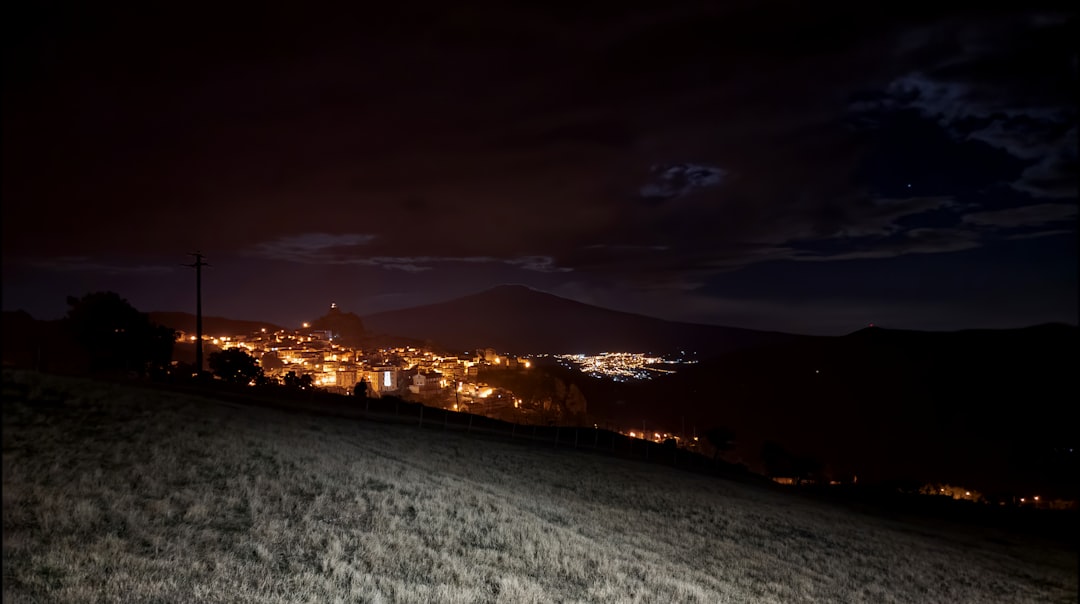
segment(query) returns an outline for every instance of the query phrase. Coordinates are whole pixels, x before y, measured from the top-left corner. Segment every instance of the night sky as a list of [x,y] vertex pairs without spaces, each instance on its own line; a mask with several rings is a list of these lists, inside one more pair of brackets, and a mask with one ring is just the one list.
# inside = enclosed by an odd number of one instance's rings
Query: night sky
[[141,310],[194,310],[194,276],[187,253],[201,250],[213,266],[203,271],[204,314],[295,325],[324,313],[331,301],[358,315],[444,300],[515,282],[588,303],[675,320],[815,334],[841,335],[867,326],[944,330],[1077,321],[1077,26],[1071,4],[1013,3],[1023,9],[974,12],[934,5],[673,1],[653,9],[629,7],[638,3],[588,4],[560,12],[541,3],[433,4],[386,3],[349,13],[300,7],[199,10],[187,2],[117,8],[38,3],[4,18],[3,117],[3,308],[50,320],[66,313],[66,296],[112,289]]

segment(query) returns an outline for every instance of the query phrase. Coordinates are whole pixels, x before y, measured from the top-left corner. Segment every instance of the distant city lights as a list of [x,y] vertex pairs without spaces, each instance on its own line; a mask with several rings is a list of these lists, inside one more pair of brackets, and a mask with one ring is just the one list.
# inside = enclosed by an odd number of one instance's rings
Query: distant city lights
[[666,365],[693,364],[698,361],[692,359],[688,360],[681,357],[677,359],[669,359],[644,353],[616,352],[605,352],[598,355],[572,354],[555,355],[561,365],[568,367],[575,367],[587,375],[597,378],[609,378],[617,382],[624,382],[632,380],[649,380],[658,375],[675,373],[674,369],[663,369],[655,365]]

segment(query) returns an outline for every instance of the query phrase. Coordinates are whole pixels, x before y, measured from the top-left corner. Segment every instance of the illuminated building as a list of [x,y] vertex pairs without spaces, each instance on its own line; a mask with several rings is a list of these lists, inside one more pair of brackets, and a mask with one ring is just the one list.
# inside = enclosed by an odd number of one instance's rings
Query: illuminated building
[[411,383],[408,387],[409,391],[415,394],[420,394],[436,392],[439,390],[444,380],[444,376],[436,372],[420,372],[419,369],[416,373],[411,375]]
[[372,393],[395,393],[399,391],[399,369],[395,366],[379,366],[364,372],[363,378],[367,380],[370,386]]

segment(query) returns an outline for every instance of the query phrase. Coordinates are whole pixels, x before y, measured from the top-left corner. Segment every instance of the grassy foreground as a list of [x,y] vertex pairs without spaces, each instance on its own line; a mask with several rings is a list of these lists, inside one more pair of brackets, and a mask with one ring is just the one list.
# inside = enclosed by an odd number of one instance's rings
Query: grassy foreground
[[3,373],[3,602],[511,602],[918,602],[1074,602],[1077,594],[1077,553],[1020,539],[912,525],[853,513],[781,492],[618,459],[484,441],[454,433],[237,407],[205,399],[8,370]]

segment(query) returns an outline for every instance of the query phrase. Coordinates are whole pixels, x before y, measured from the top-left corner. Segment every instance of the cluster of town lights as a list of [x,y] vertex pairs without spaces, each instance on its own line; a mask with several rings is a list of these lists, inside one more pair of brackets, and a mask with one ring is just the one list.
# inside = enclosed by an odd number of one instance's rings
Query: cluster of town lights
[[[522,400],[509,391],[477,381],[478,365],[489,364],[509,369],[531,369],[533,362],[507,355],[499,355],[492,349],[477,350],[475,357],[443,356],[429,350],[407,346],[366,351],[341,345],[333,333],[323,330],[312,330],[311,323],[303,323],[303,330],[278,330],[271,332],[263,327],[246,334],[202,336],[203,342],[224,349],[243,349],[257,359],[266,376],[275,380],[281,380],[291,373],[297,377],[310,376],[312,386],[349,395],[359,381],[366,381],[368,397],[409,392],[425,396],[448,392],[456,398],[452,408],[464,411],[473,403],[483,402],[485,409],[493,410],[504,406],[522,410]],[[195,343],[197,336],[179,332],[178,341]]]
[[[656,432],[652,433],[652,438],[649,438],[649,434],[646,432],[631,431],[624,433],[632,438],[639,438],[645,440],[651,440],[660,443],[669,439],[673,439],[680,443],[683,439],[677,436],[667,433],[662,433]],[[699,438],[695,437],[692,440],[696,442]]]
[[562,365],[577,368],[588,376],[600,378],[609,378],[615,381],[647,380],[661,374],[675,373],[675,370],[659,368],[655,366],[665,364],[672,365],[692,363],[697,361],[671,360],[657,356],[652,356],[646,353],[616,352],[605,352],[598,355],[572,354],[555,355]]

